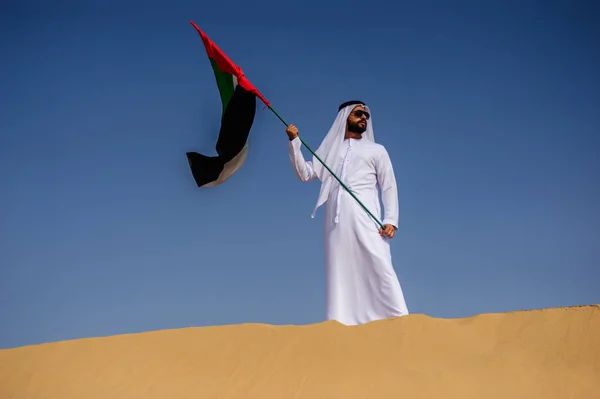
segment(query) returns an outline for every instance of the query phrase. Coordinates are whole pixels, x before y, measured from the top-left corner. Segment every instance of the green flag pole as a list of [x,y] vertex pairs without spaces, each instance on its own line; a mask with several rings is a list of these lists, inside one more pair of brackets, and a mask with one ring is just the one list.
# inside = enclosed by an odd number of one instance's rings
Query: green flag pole
[[[385,229],[384,225],[378,220],[378,218],[373,215],[366,207],[355,195],[336,175],[305,142],[302,138],[298,136],[301,142],[315,157],[319,161],[336,179],[345,190],[353,197],[372,218],[377,222],[381,229]],[[275,110],[269,105],[267,106],[277,117],[287,128],[289,126]]]

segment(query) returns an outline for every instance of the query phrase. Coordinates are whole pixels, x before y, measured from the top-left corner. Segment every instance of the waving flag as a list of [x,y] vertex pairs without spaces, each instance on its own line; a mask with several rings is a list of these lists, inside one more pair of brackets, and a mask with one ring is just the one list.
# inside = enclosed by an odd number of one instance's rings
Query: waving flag
[[186,152],[189,165],[194,179],[198,187],[211,187],[221,184],[235,173],[244,164],[248,150],[248,137],[255,118],[257,96],[269,108],[269,103],[255,87],[248,81],[240,67],[234,64],[223,52],[195,23],[191,22],[194,27],[201,37],[213,70],[222,105],[221,125],[216,146],[217,156],[208,156],[193,152]]

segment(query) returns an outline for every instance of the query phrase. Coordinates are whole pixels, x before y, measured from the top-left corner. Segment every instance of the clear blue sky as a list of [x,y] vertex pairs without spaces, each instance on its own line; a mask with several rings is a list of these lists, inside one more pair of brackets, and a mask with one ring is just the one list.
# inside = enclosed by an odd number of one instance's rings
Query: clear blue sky
[[400,231],[392,243],[393,257],[411,312],[451,319],[488,312],[600,303],[600,40],[598,3],[587,1],[337,2],[310,1],[290,3],[268,1],[231,3],[223,2],[109,2],[93,7],[77,2],[36,2],[3,4],[0,16],[0,348],[68,339],[180,327],[246,323],[305,324],[323,321],[325,297],[321,215],[311,220],[319,183],[300,183],[292,173],[283,124],[269,111],[257,112],[246,165],[230,180],[216,189],[197,189],[190,174],[185,155],[189,150],[213,154],[221,114],[217,89],[202,43],[189,21],[194,20],[234,60],[288,122],[296,124],[305,140],[315,149],[332,122],[340,102],[358,98],[371,105],[376,139],[388,148],[397,174],[401,211]]

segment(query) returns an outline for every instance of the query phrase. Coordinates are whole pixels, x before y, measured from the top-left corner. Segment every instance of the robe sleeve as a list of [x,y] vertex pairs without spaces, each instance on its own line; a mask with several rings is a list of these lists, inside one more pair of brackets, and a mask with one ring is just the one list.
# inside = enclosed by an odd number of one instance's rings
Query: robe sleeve
[[311,161],[305,161],[301,151],[301,140],[297,137],[293,140],[289,141],[289,154],[292,165],[297,176],[301,181],[305,182],[313,180],[317,178],[317,176],[313,169]]
[[391,160],[387,151],[383,149],[379,156],[377,167],[377,180],[381,191],[384,210],[384,217],[382,223],[393,225],[397,230],[399,223],[399,204],[397,186],[396,180]]

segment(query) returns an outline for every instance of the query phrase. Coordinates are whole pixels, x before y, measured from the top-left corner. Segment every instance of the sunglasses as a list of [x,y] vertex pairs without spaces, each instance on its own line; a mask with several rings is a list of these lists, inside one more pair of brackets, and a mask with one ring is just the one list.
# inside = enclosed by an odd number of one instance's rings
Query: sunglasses
[[370,118],[370,114],[368,112],[360,110],[358,110],[353,112],[354,115],[360,118],[360,117],[365,116],[365,117],[368,121]]

